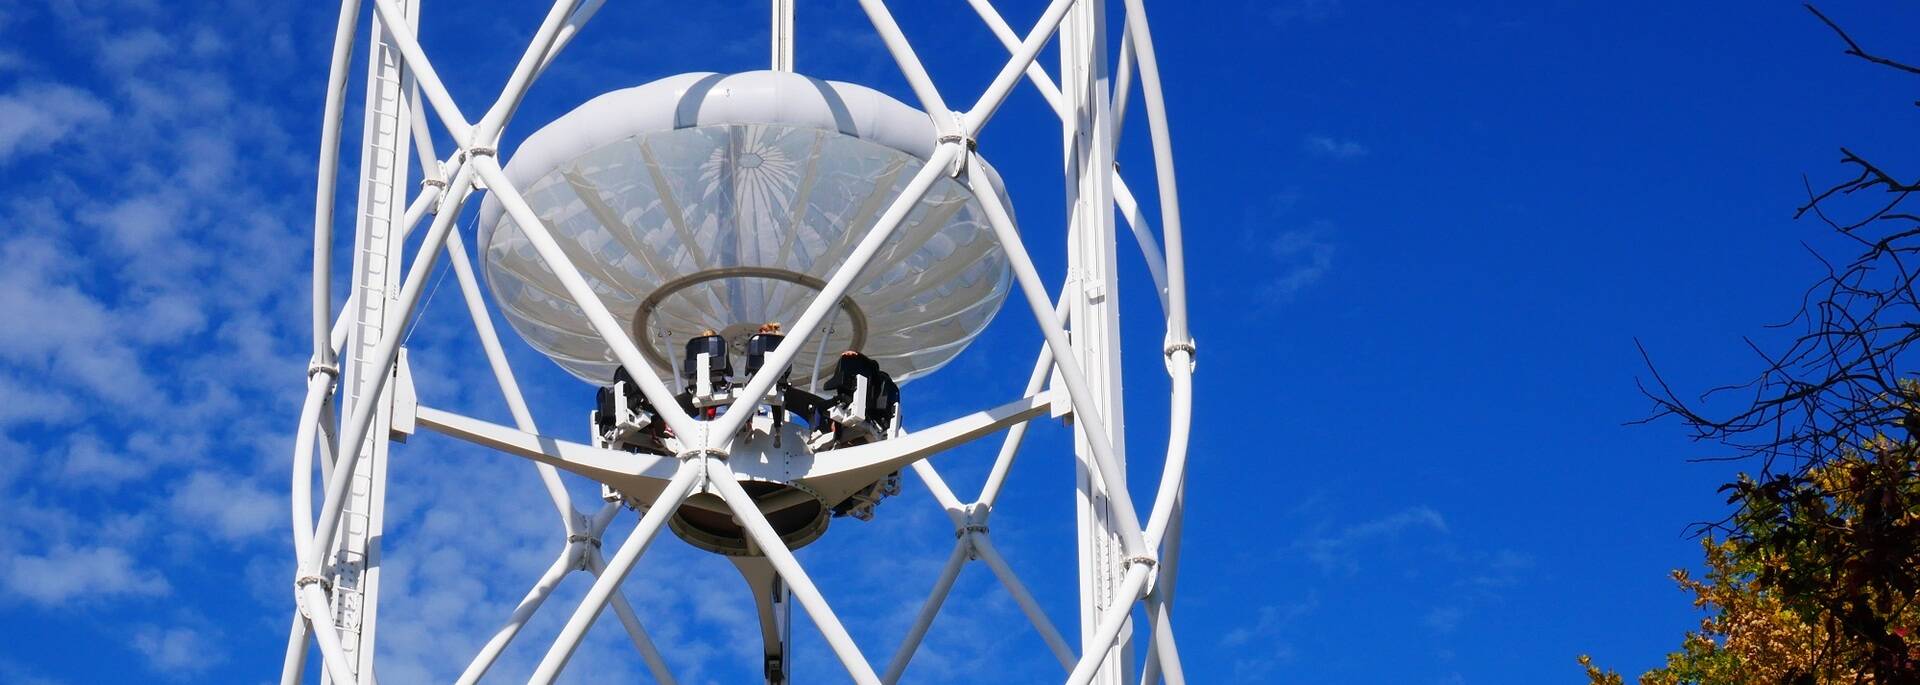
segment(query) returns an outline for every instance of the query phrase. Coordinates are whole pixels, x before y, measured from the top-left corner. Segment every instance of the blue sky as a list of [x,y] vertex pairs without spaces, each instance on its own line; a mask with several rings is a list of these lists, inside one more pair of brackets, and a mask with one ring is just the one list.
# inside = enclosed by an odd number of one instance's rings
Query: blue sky
[[[1201,364],[1178,629],[1194,682],[1529,683],[1576,679],[1580,652],[1627,672],[1650,668],[1698,618],[1665,573],[1699,557],[1685,526],[1722,513],[1714,490],[1737,466],[1686,462],[1713,453],[1669,425],[1622,426],[1645,413],[1637,337],[1683,390],[1739,379],[1757,367],[1740,340],[1787,316],[1818,266],[1802,246],[1835,247],[1815,225],[1790,221],[1803,181],[1835,177],[1838,145],[1888,153],[1915,145],[1906,80],[1841,55],[1838,41],[1795,3],[1401,3],[1298,0],[1151,5],[1175,130]],[[0,9],[0,454],[0,682],[267,682],[276,675],[289,613],[288,450],[306,355],[308,227],[331,6],[59,0]],[[428,436],[396,450],[380,673],[387,683],[449,681],[560,546],[558,527],[526,464]],[[688,70],[739,71],[765,66],[764,6],[690,9],[614,1],[531,94],[506,144],[597,93]],[[871,524],[845,520],[802,554],[872,660],[885,661],[952,544],[945,519],[914,480]],[[627,590],[685,682],[745,682],[757,672],[752,616],[726,565],[673,541],[652,550]],[[1031,437],[992,532],[1060,624],[1072,624],[1070,434],[1051,423]],[[1059,670],[984,568],[970,566],[907,680],[1037,682]],[[982,136],[980,148],[1005,176],[1031,247],[1050,283],[1060,280],[1057,124],[1024,85]],[[422,39],[469,114],[490,100],[545,8],[430,5]],[[951,368],[907,388],[912,415],[928,423],[1005,400],[1020,390],[1038,335],[1016,304]],[[456,298],[431,301],[409,346],[426,402],[506,421]],[[901,3],[899,19],[953,103],[971,102],[1003,57],[962,3]],[[801,2],[799,70],[910,96],[850,0]],[[1161,334],[1140,260],[1123,251],[1132,451],[1152,471],[1164,440],[1166,378],[1155,353]],[[509,348],[542,426],[578,426],[592,392],[513,339]],[[1825,8],[1866,44],[1897,54],[1914,10],[1838,1]],[[640,667],[612,621],[603,621],[574,663],[573,680],[639,678]],[[527,673],[586,582],[571,578],[495,673],[508,682]],[[841,672],[812,628],[796,618],[799,673],[832,682]],[[962,492],[978,487],[994,444],[940,458]],[[1150,160],[1136,134],[1121,159],[1142,190]],[[1030,25],[1040,3],[1004,3],[1014,25]]]

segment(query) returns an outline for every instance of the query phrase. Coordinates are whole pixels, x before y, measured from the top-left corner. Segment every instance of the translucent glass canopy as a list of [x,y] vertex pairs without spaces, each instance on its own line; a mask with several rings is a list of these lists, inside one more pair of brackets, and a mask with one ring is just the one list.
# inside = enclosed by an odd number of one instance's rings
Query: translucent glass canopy
[[[685,74],[599,96],[535,133],[517,150],[505,171],[661,377],[670,383],[683,341],[709,327],[729,337],[738,365],[746,337],[766,322],[790,327],[930,154],[937,136],[927,115],[868,88],[779,72]],[[792,380],[799,384],[829,373],[840,350],[859,349],[902,382],[936,370],[957,355],[988,324],[1008,294],[1010,276],[1006,259],[969,188],[942,175],[879,252],[794,362]],[[488,285],[511,325],[534,347],[583,380],[603,385],[617,366],[613,355],[511,218],[490,194],[482,209],[479,240]]]

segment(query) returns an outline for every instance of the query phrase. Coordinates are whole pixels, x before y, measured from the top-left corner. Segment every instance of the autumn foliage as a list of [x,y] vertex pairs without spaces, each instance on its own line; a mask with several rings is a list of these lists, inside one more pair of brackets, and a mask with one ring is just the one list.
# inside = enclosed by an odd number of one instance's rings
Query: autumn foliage
[[[1920,607],[1914,603],[1920,584],[1920,480],[1914,443],[1885,441],[1847,457],[1812,469],[1802,477],[1777,477],[1761,483],[1746,478],[1728,487],[1741,510],[1730,523],[1726,537],[1703,537],[1706,573],[1698,579],[1683,570],[1674,572],[1675,580],[1707,615],[1662,666],[1639,677],[1639,685],[1811,685],[1920,683]],[[1624,685],[1623,678],[1580,657],[1592,685]]]
[[[1734,513],[1704,534],[1705,572],[1700,578],[1679,570],[1673,576],[1705,614],[1697,631],[1688,633],[1662,666],[1639,677],[1640,685],[1920,685],[1920,514],[1920,320],[1920,212],[1908,205],[1920,185],[1889,165],[1841,148],[1839,162],[1851,175],[1819,191],[1811,183],[1795,217],[1817,219],[1854,251],[1849,259],[1822,260],[1828,274],[1808,290],[1802,309],[1789,324],[1803,329],[1779,350],[1753,343],[1765,369],[1754,379],[1689,399],[1675,392],[1649,360],[1656,419],[1677,419],[1699,440],[1717,443],[1758,464],[1757,474],[1724,486]],[[1843,43],[1845,54],[1910,79],[1920,77],[1920,66],[1870,52],[1829,17],[1809,5],[1807,9]],[[1624,685],[1623,678],[1580,657],[1592,685]],[[1732,412],[1710,411],[1713,397],[1738,392],[1746,399]]]

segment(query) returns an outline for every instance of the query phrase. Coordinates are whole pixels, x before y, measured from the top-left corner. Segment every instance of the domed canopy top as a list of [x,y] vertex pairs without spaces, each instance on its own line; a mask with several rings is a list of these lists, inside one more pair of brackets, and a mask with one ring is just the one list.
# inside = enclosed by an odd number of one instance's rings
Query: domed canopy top
[[[611,313],[621,321],[662,378],[670,379],[679,344],[709,328],[720,332],[739,350],[749,333],[768,321],[790,326],[933,152],[936,133],[929,116],[867,87],[763,70],[733,75],[684,74],[598,96],[529,136],[504,170]],[[839,350],[858,348],[903,382],[945,365],[985,327],[1006,297],[1010,279],[1007,262],[969,188],[943,175],[908,214],[792,366],[796,384],[828,375]],[[529,343],[581,379],[603,385],[618,366],[612,354],[497,200],[489,194],[482,207],[479,239],[488,285],[511,324]]]

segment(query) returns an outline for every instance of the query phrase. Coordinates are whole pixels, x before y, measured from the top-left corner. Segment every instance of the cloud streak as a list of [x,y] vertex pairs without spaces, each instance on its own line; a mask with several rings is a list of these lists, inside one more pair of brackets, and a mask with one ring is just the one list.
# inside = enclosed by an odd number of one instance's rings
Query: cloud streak
[[1309,287],[1323,280],[1334,266],[1336,247],[1321,236],[1327,224],[1321,222],[1314,228],[1285,231],[1272,238],[1266,246],[1273,268],[1269,273],[1274,274],[1261,290],[1267,302],[1284,302],[1290,300]]
[[[0,169],[20,156],[47,151],[67,141],[78,132],[106,120],[110,114],[106,104],[87,90],[63,84],[42,82],[27,84],[10,93],[0,95]],[[0,68],[6,67],[9,59],[19,62],[18,56],[0,55]]]
[[1304,140],[1303,146],[1306,151],[1320,156],[1342,161],[1352,160],[1367,156],[1370,151],[1368,147],[1356,141],[1338,139],[1322,135],[1311,135]]

